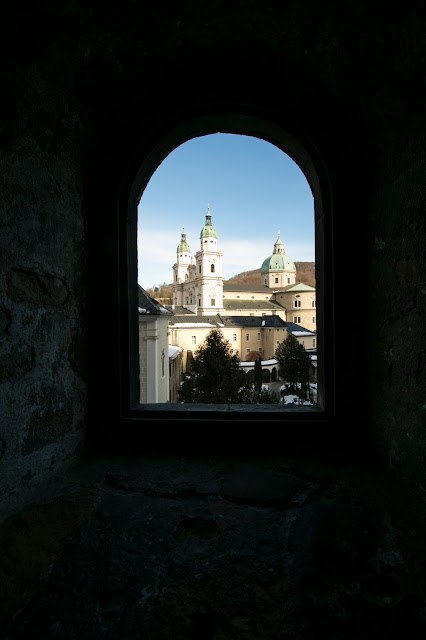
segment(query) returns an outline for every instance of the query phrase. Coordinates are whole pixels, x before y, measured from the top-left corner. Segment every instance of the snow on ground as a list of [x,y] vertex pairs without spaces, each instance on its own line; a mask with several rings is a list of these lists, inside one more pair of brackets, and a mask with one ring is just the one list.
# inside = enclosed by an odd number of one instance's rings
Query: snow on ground
[[287,404],[292,404],[297,403],[297,405],[299,401],[299,397],[296,395],[286,395],[288,396],[284,396],[284,403]]

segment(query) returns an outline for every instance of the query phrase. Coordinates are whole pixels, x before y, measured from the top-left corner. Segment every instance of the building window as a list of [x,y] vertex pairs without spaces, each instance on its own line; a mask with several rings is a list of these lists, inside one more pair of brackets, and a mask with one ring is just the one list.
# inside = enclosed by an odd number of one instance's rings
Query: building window
[[299,316],[293,316],[293,322],[297,324],[300,324],[301,320],[301,317]]
[[312,308],[315,308],[316,306],[316,300],[312,300]]
[[316,346],[316,340],[317,339],[313,338],[313,342],[312,345],[314,349]]
[[211,306],[214,307],[215,305],[215,299],[212,298],[211,301]]
[[192,336],[191,337],[191,342],[192,344],[196,344],[196,336],[194,335]]
[[211,264],[211,272],[214,273],[215,271],[215,265],[213,264]]
[[245,340],[248,341],[249,341],[249,335],[247,332],[245,335]]
[[275,277],[275,284],[278,284],[279,282],[279,278],[277,277]]
[[199,266],[199,273],[201,273],[201,263]]
[[258,351],[260,352],[258,353],[263,353],[263,348],[261,347],[259,347]]
[[235,332],[233,335],[233,341],[237,341],[237,335]]
[[246,353],[250,353],[250,348],[247,348],[246,351]]
[[290,284],[291,282],[291,280],[289,276],[287,279],[287,283]]
[[316,316],[312,317],[312,323],[315,324],[316,324],[316,317],[314,317]]
[[299,300],[295,300],[294,303],[294,307],[296,308],[300,308],[301,306],[301,301]]
[[258,341],[262,340],[261,339],[261,334],[262,333],[258,332],[257,337]]

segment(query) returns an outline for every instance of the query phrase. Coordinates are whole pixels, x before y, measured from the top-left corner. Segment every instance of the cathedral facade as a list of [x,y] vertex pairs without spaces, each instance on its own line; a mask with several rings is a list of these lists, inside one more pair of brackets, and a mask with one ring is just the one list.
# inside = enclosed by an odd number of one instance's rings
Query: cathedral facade
[[277,315],[285,321],[300,325],[312,332],[316,332],[316,293],[314,287],[296,282],[296,265],[287,254],[279,232],[271,255],[264,260],[261,266],[260,281],[258,285],[224,283],[222,265],[223,253],[219,250],[217,233],[212,224],[212,216],[208,207],[205,224],[200,233],[200,248],[193,257],[184,230],[178,245],[176,262],[173,266],[173,313],[189,312],[201,316],[216,314],[223,316],[272,316]]
[[223,288],[222,261],[223,253],[218,249],[217,234],[212,224],[210,211],[208,207],[205,224],[200,233],[200,249],[193,257],[186,239],[184,230],[181,235],[181,240],[177,248],[177,258],[173,268],[173,307],[182,306],[199,314],[224,313],[223,302]]

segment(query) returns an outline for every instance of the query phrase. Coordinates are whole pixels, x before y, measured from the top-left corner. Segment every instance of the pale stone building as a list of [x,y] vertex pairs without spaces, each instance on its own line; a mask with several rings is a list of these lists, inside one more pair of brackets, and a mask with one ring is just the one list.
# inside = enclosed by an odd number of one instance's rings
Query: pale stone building
[[169,401],[169,354],[168,323],[172,313],[150,296],[140,285],[138,291],[139,350],[139,371],[140,403],[163,403]]

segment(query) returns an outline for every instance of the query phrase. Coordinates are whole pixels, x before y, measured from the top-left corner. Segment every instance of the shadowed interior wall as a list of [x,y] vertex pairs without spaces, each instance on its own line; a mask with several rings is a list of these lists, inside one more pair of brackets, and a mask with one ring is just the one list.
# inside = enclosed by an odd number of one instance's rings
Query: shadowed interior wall
[[369,436],[364,447],[372,447],[385,464],[420,494],[425,486],[424,330],[425,278],[422,249],[425,245],[424,212],[424,38],[417,14],[403,7],[385,15],[373,7],[350,14],[313,3],[164,3],[154,4],[79,2],[18,6],[3,22],[1,132],[1,255],[0,320],[1,342],[1,481],[3,516],[35,498],[73,463],[86,434],[93,430],[99,435],[112,415],[107,403],[86,415],[93,399],[110,398],[119,375],[117,356],[117,223],[113,207],[142,158],[167,129],[190,117],[222,111],[224,106],[288,123],[315,147],[327,168],[333,199],[333,240],[335,255],[336,359],[342,363],[349,355],[341,350],[350,317],[353,323],[352,367],[348,379],[338,381],[336,392],[340,428],[353,438]]

